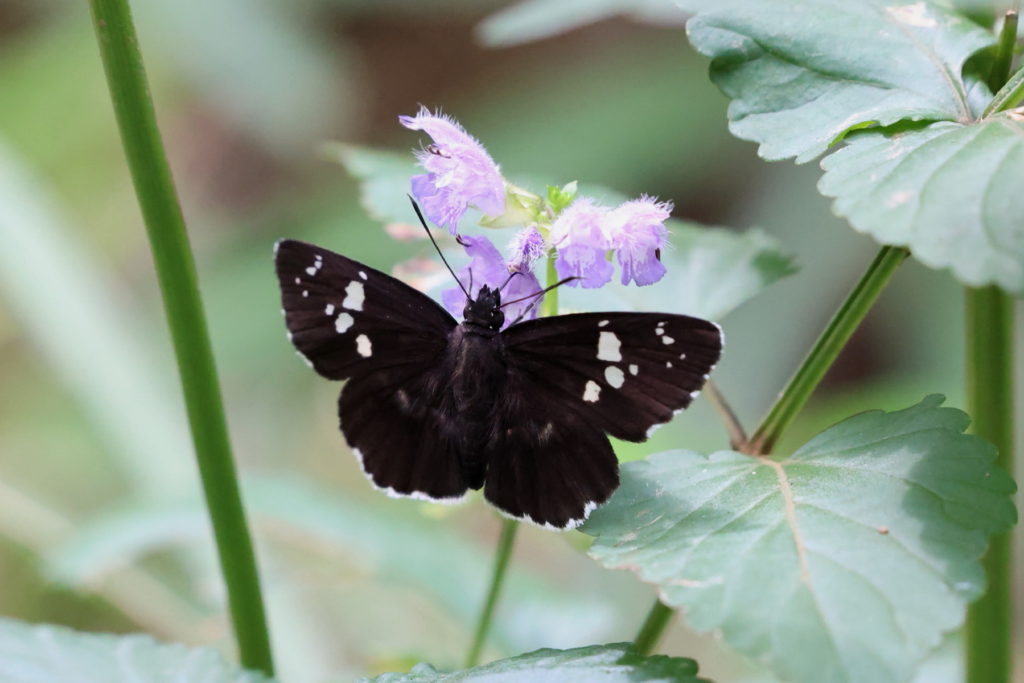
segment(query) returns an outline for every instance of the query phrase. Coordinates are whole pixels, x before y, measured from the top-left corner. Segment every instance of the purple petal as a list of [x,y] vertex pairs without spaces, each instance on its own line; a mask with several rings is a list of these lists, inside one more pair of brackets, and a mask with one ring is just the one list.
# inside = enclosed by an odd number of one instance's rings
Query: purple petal
[[491,217],[501,215],[505,210],[505,192],[504,181],[497,166],[480,143],[470,135],[452,118],[422,108],[415,116],[399,116],[400,123],[410,129],[426,132],[434,142],[416,155],[427,173],[413,178],[412,192],[423,208],[425,215],[433,222],[448,229],[452,234],[456,234],[458,222],[471,204]]
[[608,219],[608,210],[586,198],[579,198],[563,211],[552,226],[550,235],[552,243],[559,253],[555,266],[560,277],[574,276],[580,279],[568,284],[575,286],[579,284],[588,288],[600,287],[610,281],[614,269],[605,256],[612,245],[606,226]]
[[659,259],[660,249],[666,245],[668,232],[664,225],[672,210],[671,203],[658,201],[650,197],[644,196],[639,199],[624,203],[610,213],[609,230],[613,246],[617,250],[619,263],[622,267],[622,284],[628,284],[631,280],[640,286],[652,284],[661,279],[667,271]]
[[537,260],[546,254],[547,246],[541,233],[534,227],[528,227],[519,231],[508,246],[509,255],[508,266],[511,270],[521,271],[529,271]]

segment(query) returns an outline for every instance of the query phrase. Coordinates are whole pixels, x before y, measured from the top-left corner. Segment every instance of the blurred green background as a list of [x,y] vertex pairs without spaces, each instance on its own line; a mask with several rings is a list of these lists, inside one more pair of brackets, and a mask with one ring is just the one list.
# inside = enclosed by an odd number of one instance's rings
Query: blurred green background
[[[395,118],[423,104],[450,112],[481,140],[508,175],[601,184],[631,196],[646,192],[676,202],[678,217],[743,229],[757,225],[776,236],[802,269],[723,320],[729,344],[715,379],[751,429],[878,248],[830,215],[828,203],[815,192],[817,165],[767,164],[727,133],[724,98],[706,79],[706,62],[687,46],[680,16],[668,1],[565,3],[562,13],[574,20],[585,10],[600,20],[549,38],[556,17],[538,22],[538,41],[500,46],[525,19],[480,23],[509,4],[495,0],[343,0],[162,2],[133,2],[156,107],[193,242],[246,498],[254,524],[280,673],[289,682],[348,680],[365,672],[403,668],[423,658],[445,667],[461,662],[484,591],[498,529],[497,516],[478,501],[452,509],[389,499],[369,489],[335,427],[336,385],[320,380],[297,359],[285,337],[270,259],[272,242],[283,235],[313,241],[383,269],[425,251],[421,244],[396,243],[362,210],[354,180],[316,152],[326,139],[407,151],[419,143]],[[96,631],[148,631],[164,639],[231,647],[171,354],[145,236],[122,155],[86,5],[68,0],[0,0],[0,614]],[[864,408],[903,408],[936,391],[963,406],[962,290],[948,276],[909,262],[898,274],[779,450],[792,447],[827,425]],[[489,655],[632,639],[654,595],[627,573],[602,571],[582,553],[587,537],[523,528]],[[662,651],[697,658],[705,674],[723,681],[771,681],[707,636],[687,632],[683,618]],[[643,447],[645,453],[679,446],[711,451],[728,446],[723,432],[703,400]],[[949,654],[923,680],[944,680],[957,666]],[[632,6],[630,16],[600,17],[604,7]]]

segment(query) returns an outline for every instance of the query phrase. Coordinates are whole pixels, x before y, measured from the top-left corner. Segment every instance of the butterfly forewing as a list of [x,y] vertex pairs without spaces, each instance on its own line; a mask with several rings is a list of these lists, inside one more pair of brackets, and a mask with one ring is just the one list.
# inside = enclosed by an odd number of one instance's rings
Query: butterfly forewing
[[374,369],[396,365],[425,366],[444,351],[449,333],[457,322],[439,305],[427,296],[388,275],[328,250],[296,240],[283,240],[276,245],[276,267],[282,294],[282,304],[290,337],[297,349],[321,375],[330,379],[344,379]]
[[645,441],[652,427],[669,421],[675,413],[687,407],[703,386],[709,373],[721,356],[722,338],[719,326],[705,320],[679,315],[643,313],[585,313],[538,319],[513,326],[503,333],[511,370],[521,373],[533,383],[559,396],[563,402],[583,411],[593,426],[618,438],[631,441]]

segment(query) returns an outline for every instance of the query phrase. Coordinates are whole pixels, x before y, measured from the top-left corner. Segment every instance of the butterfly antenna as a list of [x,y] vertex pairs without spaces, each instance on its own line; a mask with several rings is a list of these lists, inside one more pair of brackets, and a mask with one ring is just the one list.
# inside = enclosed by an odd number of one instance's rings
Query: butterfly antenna
[[463,285],[445,258],[430,230],[418,205],[411,195],[407,195],[411,203],[420,222],[441,259],[457,283],[468,299],[472,299],[472,297]]
[[516,303],[536,297],[541,297],[548,292],[562,285],[574,280],[579,279],[577,276],[571,276],[561,280],[550,286],[526,296],[522,297],[502,303],[500,307],[503,308],[511,304]]
[[514,270],[510,274],[504,283],[499,287],[498,291],[501,292],[511,281],[515,275],[519,274],[519,271]]

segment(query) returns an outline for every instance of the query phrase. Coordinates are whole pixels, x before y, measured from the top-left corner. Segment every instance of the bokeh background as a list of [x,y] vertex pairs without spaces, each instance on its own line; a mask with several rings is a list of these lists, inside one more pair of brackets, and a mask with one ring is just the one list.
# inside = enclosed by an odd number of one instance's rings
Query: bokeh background
[[[450,667],[461,661],[486,584],[499,521],[479,500],[455,509],[390,499],[370,490],[336,430],[336,385],[318,379],[296,357],[285,337],[270,257],[272,243],[282,235],[313,241],[383,269],[428,251],[421,242],[397,243],[359,205],[357,183],[319,150],[328,139],[405,152],[420,143],[396,118],[422,105],[445,108],[481,139],[508,175],[599,184],[632,196],[647,192],[676,202],[676,216],[741,230],[757,225],[776,238],[801,269],[723,320],[729,346],[715,378],[749,429],[753,427],[878,248],[831,215],[828,202],[816,193],[817,164],[763,163],[752,146],[727,134],[724,97],[706,79],[706,61],[687,47],[682,16],[668,0],[609,0],[513,6],[500,0],[207,0],[203,2],[133,2],[156,107],[193,242],[246,499],[254,523],[280,672],[288,682],[346,681],[364,673],[405,668],[419,659]],[[100,631],[147,631],[163,639],[232,648],[168,340],[145,235],[125,165],[85,3],[62,0],[0,0],[0,615]],[[947,274],[906,263],[787,437],[783,451],[845,416],[870,408],[899,409],[936,392],[963,406],[962,291]],[[585,535],[557,534],[524,527],[488,657],[537,648],[630,640],[651,603],[654,593],[625,572],[606,572],[584,556]],[[671,632],[662,651],[697,658],[705,674],[722,681],[770,681],[712,637],[688,632],[684,619]],[[727,447],[724,432],[703,400],[642,448],[646,453],[678,446],[709,450]],[[944,681],[956,669],[955,644],[946,648],[921,680]]]

